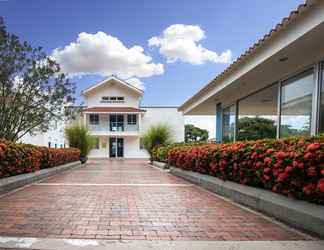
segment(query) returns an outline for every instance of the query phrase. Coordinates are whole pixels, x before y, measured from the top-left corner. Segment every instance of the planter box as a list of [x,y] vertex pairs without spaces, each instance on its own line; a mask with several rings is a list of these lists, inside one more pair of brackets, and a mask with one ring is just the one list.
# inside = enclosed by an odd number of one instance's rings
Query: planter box
[[164,169],[169,169],[169,165],[166,163],[157,161],[153,161],[152,165],[159,168]]
[[228,197],[234,201],[240,203],[274,217],[281,221],[293,226],[318,235],[324,238],[324,206],[314,204],[304,201],[291,199],[287,197],[265,190],[239,184],[229,181],[224,181],[218,178],[194,172],[184,170],[170,166],[170,172],[177,176],[199,185],[215,193]]
[[74,162],[55,167],[51,168],[44,169],[31,173],[26,174],[22,174],[5,178],[0,179],[0,195],[21,187],[31,183],[54,175],[65,171],[76,167],[81,166],[81,165],[80,161],[75,161],[77,162]]

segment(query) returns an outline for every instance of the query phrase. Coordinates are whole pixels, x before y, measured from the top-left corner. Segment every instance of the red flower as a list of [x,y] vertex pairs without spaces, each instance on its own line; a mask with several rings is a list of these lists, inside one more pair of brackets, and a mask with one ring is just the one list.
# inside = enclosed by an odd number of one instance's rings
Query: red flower
[[304,155],[304,159],[307,160],[309,160],[313,158],[313,153],[309,152],[308,152]]
[[271,168],[265,168],[264,171],[265,174],[269,174],[271,172]]
[[312,167],[308,168],[307,172],[308,176],[314,177],[318,175],[317,174],[316,167]]
[[265,165],[266,164],[270,164],[272,162],[272,158],[268,157],[267,156],[264,160]]
[[279,159],[284,159],[286,157],[286,153],[282,151],[280,151],[276,153],[276,157]]
[[321,144],[320,146],[320,143],[313,143],[308,145],[306,150],[309,151],[315,151],[320,148]]
[[291,166],[287,166],[285,169],[286,174],[287,173],[290,173],[293,169],[293,167]]
[[324,193],[324,178],[320,179],[320,181],[318,183],[317,187],[321,193]]
[[322,168],[321,173],[324,177],[324,169],[323,170]]

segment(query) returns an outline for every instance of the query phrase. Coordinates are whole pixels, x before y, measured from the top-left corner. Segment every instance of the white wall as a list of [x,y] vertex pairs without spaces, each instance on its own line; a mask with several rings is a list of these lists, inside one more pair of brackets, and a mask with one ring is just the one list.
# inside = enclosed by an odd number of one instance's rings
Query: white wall
[[[114,83],[109,83],[95,89],[90,93],[88,93],[85,97],[84,95],[85,101],[85,103],[88,108],[91,107],[131,107],[138,108],[141,97],[141,96],[134,91],[129,89],[129,88],[120,84]],[[103,96],[123,96],[125,100],[123,103],[102,103],[101,101]]]
[[65,139],[64,134],[64,122],[56,122],[58,123],[52,125],[52,129],[44,133],[37,133],[34,135],[27,134],[20,139],[19,141],[23,143],[31,144],[40,146],[44,146],[48,147],[48,143],[51,142],[51,147],[54,148],[56,143],[58,149],[62,144],[62,148],[63,147],[65,143],[67,147],[69,145],[68,144]]
[[141,133],[144,133],[146,129],[147,129],[151,126],[158,123],[165,123],[169,125],[172,131],[172,138],[174,142],[180,142],[184,141],[184,117],[181,112],[177,111],[177,107],[141,107],[141,108],[146,110],[145,114],[143,115],[141,120],[140,129]]

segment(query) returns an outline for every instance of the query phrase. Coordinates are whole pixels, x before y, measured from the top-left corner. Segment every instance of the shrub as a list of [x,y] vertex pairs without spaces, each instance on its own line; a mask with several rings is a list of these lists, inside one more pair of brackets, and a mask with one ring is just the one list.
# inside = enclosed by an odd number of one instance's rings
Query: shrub
[[169,126],[166,124],[161,123],[154,125],[147,129],[142,137],[143,141],[144,148],[149,152],[151,159],[152,161],[153,159],[153,149],[159,146],[165,145],[169,143],[171,138],[171,130]]
[[60,149],[56,149],[43,147],[39,147],[27,144],[15,143],[0,139],[0,178],[38,171],[38,170],[52,167],[71,162],[79,160],[80,152],[79,150],[74,148]]
[[94,144],[94,140],[92,136],[90,135],[87,127],[82,124],[76,123],[75,123],[65,129],[65,133],[70,147],[78,148],[80,151],[80,155],[81,157],[85,157],[88,155]]
[[187,145],[171,148],[168,152],[168,163],[176,167],[214,176],[222,179],[236,182],[242,184],[266,189],[295,198],[309,201],[324,205],[324,135],[320,136],[307,138],[292,138],[277,140],[262,140],[230,143],[226,144],[208,144],[195,146]]

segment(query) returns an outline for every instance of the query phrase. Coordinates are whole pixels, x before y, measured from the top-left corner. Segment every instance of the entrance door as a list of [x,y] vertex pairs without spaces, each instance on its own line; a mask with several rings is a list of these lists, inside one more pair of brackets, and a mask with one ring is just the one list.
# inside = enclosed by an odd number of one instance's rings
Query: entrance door
[[109,140],[109,156],[112,157],[123,157],[124,153],[124,139],[122,138],[117,138],[111,137]]

